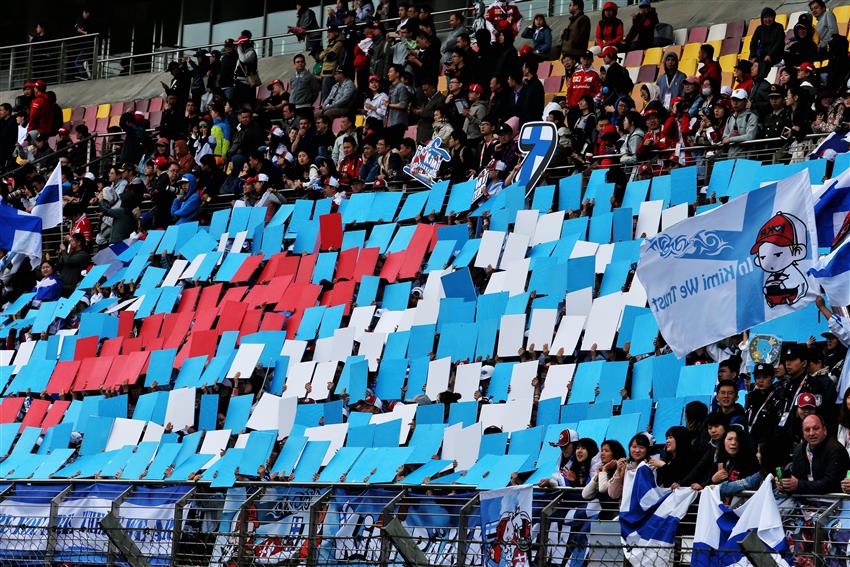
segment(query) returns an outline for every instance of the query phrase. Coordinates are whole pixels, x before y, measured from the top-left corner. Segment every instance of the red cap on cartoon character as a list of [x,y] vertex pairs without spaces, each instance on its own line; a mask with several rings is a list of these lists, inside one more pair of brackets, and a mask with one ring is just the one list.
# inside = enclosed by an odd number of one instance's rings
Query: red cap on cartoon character
[[790,246],[798,242],[796,236],[793,221],[783,213],[779,212],[764,224],[760,230],[756,241],[751,250],[750,254],[756,254],[761,245],[768,242],[781,246]]

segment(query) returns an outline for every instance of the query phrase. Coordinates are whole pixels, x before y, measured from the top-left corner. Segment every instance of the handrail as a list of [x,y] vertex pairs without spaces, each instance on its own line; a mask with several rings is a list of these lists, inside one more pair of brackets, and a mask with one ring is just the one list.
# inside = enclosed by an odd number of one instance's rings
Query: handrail
[[34,42],[28,42],[17,44],[0,46],[0,51],[28,47],[38,47],[45,46],[52,43],[62,43],[78,39],[82,40],[91,38],[94,39],[98,38],[100,34],[96,32],[83,35],[70,36],[62,38],[46,40]]

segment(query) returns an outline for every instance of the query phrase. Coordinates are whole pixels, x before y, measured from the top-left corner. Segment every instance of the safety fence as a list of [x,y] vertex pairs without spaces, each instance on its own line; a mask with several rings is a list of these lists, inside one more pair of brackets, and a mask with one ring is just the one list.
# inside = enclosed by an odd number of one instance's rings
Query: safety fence
[[16,90],[22,87],[25,82],[35,79],[41,79],[49,85],[59,84],[93,78],[101,50],[100,36],[96,34],[84,35],[54,40],[38,41],[7,46],[0,48],[0,90]]
[[[498,526],[482,525],[479,509],[479,494],[461,487],[447,488],[349,485],[296,485],[272,482],[241,484],[223,491],[202,483],[162,485],[105,480],[31,484],[19,481],[6,487],[0,495],[0,562],[4,565],[177,565],[181,566],[256,565],[370,565],[374,566],[431,565],[450,566],[483,565],[487,557],[524,552],[537,567],[572,565],[621,565],[625,564],[616,502],[583,499],[578,489],[534,490],[531,516],[524,512],[502,517]],[[845,494],[779,500],[787,541],[798,565],[847,565],[850,534],[850,501]],[[696,503],[680,523],[673,547],[627,548],[642,554],[641,564],[690,564],[696,520]],[[769,560],[766,551],[753,551],[755,562]],[[747,495],[732,500],[732,509],[746,501]],[[741,547],[730,544],[729,553],[741,553]]]

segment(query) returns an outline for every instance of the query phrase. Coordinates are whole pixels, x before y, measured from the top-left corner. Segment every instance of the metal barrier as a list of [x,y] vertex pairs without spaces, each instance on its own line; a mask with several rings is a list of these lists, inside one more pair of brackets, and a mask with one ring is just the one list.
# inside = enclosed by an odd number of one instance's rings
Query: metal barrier
[[[78,481],[11,485],[0,494],[0,557],[3,565],[114,565],[127,563],[110,528],[104,530],[102,518],[109,513],[122,524],[124,533],[152,564],[190,566],[225,565],[412,565],[402,559],[401,548],[414,548],[426,565],[459,566],[484,564],[486,530],[480,524],[477,493],[458,487],[454,490],[420,487],[371,487],[363,485],[294,485],[271,482],[242,484],[234,490],[213,489],[204,483],[163,486],[156,498],[172,502],[165,510],[160,503],[139,504],[140,488],[153,486],[141,481],[108,488],[121,480],[96,481],[112,498],[83,498],[91,481]],[[541,567],[570,564],[623,566],[624,554],[616,503],[584,500],[578,489],[535,490],[531,516],[522,536],[527,543],[532,564]],[[841,494],[779,501],[786,538],[798,565],[843,565],[848,561],[847,542],[850,537],[850,497]],[[643,565],[655,563],[686,565],[691,561],[697,506],[696,502],[681,522],[673,548],[659,546],[638,548],[644,555]],[[734,508],[747,500],[747,494],[730,503]]]
[[5,46],[0,49],[0,90],[18,90],[26,81],[42,79],[50,86],[94,77],[100,48],[100,37],[97,33],[66,38]]

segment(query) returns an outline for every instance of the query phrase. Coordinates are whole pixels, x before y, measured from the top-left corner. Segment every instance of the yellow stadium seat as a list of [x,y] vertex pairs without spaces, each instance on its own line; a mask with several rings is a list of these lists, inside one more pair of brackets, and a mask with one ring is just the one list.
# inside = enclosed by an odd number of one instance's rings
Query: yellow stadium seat
[[63,117],[63,122],[68,122],[71,120],[72,112],[73,109],[69,108],[64,108],[62,109]]
[[120,116],[111,116],[109,120],[109,127],[119,126]]
[[563,77],[565,75],[565,71],[562,61],[556,60],[552,62],[550,77],[554,77],[559,76]]
[[740,59],[748,59],[750,54],[750,43],[753,36],[745,36],[742,41],[742,46],[740,54]]
[[690,43],[685,45],[682,51],[681,59],[691,59],[696,60],[698,57],[700,46],[702,44],[696,43]]
[[438,82],[437,89],[440,91],[445,93],[448,89],[447,84],[447,79],[445,75],[440,75],[438,78]]
[[654,47],[646,50],[644,54],[643,65],[659,65],[662,60],[662,48],[658,47]]
[[96,118],[98,119],[105,118],[109,118],[111,109],[111,105],[109,103],[105,103],[99,105],[97,109]]
[[837,22],[842,23],[850,22],[850,5],[845,5],[843,6],[838,6],[833,9],[833,12],[836,18]]
[[697,63],[696,59],[681,59],[679,66],[679,70],[687,76],[696,75]]
[[357,114],[355,120],[355,126],[356,128],[360,128],[364,126],[365,124],[365,115]]
[[718,61],[723,72],[733,72],[738,60],[738,54],[730,54],[725,56],[720,57]]
[[787,13],[780,13],[782,14],[777,14],[776,18],[776,22],[780,23],[783,27],[785,29],[787,29],[788,22],[789,16]]
[[631,95],[631,97],[635,102],[635,108],[638,112],[642,111],[646,104],[640,94],[641,86],[646,83],[636,83],[633,88]]
[[755,18],[750,21],[746,34],[747,36],[751,36],[753,35],[755,30],[760,24],[760,18]]
[[722,40],[715,40],[711,41],[704,42],[706,43],[713,46],[714,48],[715,57],[719,56],[722,46]]
[[728,86],[731,88],[734,82],[734,77],[733,73],[729,72],[722,72],[721,79],[721,86]]

